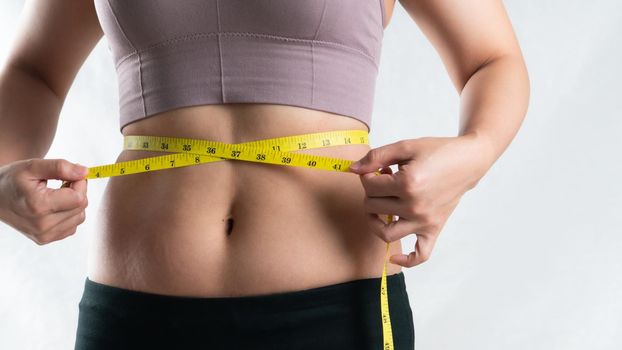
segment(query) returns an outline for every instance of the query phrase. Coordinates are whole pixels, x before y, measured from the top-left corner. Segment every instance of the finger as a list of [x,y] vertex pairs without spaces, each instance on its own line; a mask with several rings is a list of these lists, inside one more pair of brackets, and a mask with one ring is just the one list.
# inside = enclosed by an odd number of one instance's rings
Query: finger
[[44,201],[49,209],[49,213],[55,213],[74,209],[86,204],[87,199],[84,193],[75,190],[71,188],[60,188],[58,189],[49,189],[43,193]]
[[[47,223],[43,226],[49,228],[44,231],[46,232],[64,221],[69,218],[79,214],[86,209],[81,206],[70,210],[57,212],[50,214],[44,219]],[[48,226],[47,222],[51,222]]]
[[398,163],[403,161],[410,160],[408,149],[406,147],[406,143],[402,141],[397,142],[369,150],[367,154],[357,162],[350,164],[349,169],[352,172],[360,174],[373,172],[383,167]]
[[49,214],[43,217],[40,222],[36,224],[36,229],[42,230],[41,234],[45,234],[61,223],[70,218],[81,213],[85,208],[79,207],[74,209],[66,211]]
[[60,240],[70,235],[74,234],[77,230],[77,226],[84,222],[86,218],[86,214],[84,210],[77,214],[67,218],[61,222],[44,233],[40,238],[45,240],[50,239],[55,241]]
[[64,159],[32,159],[28,168],[28,173],[31,179],[53,179],[73,181],[83,179],[88,173],[88,168],[81,165],[72,163]]
[[70,187],[76,191],[82,193],[86,198],[87,194],[87,184],[88,184],[86,179],[81,180],[75,181],[70,183]]
[[434,245],[435,241],[435,236],[431,234],[418,234],[416,243],[415,250],[407,255],[401,254],[394,255],[390,257],[390,262],[406,267],[412,267],[422,263],[426,261],[430,258]]
[[360,175],[361,182],[368,197],[378,197],[393,196],[398,197],[400,193],[400,188],[393,175],[391,174],[383,174],[377,175],[374,173],[368,173]]
[[425,225],[416,220],[407,219],[399,216],[399,219],[395,220],[384,225],[380,228],[380,232],[389,242],[398,240],[403,238],[411,234],[414,234],[425,229]]
[[400,218],[387,224],[374,214],[368,214],[370,230],[384,241],[388,243],[401,239],[406,236],[414,233],[422,229],[422,225],[416,221]]
[[86,219],[86,211],[84,210],[79,213],[65,220],[57,225],[58,229],[57,234],[60,233],[60,236],[63,238],[76,232],[79,225],[83,223]]
[[411,218],[411,213],[409,213],[409,209],[404,205],[404,201],[397,197],[365,197],[363,201],[363,205],[366,212],[370,213],[381,214],[390,214],[397,215],[400,217]]

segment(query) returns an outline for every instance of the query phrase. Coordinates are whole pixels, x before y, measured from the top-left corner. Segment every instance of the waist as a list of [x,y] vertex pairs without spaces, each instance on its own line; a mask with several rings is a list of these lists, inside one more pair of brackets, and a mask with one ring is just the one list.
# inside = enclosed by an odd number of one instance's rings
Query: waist
[[[95,254],[96,263],[88,274],[96,281],[148,291],[185,295],[242,295],[318,286],[354,278],[379,277],[381,272],[385,243],[367,230],[363,205],[364,191],[356,174],[229,160],[205,164],[111,178],[106,188]],[[249,105],[222,109],[211,115],[203,108],[183,109],[169,115],[150,118],[126,126],[124,134],[199,138],[234,143],[298,134],[356,128],[357,120],[283,106]],[[346,145],[296,151],[358,161],[369,149],[369,145]],[[116,162],[165,154],[161,152],[125,150],[119,156]],[[390,265],[388,273],[400,272],[397,265]],[[263,126],[252,128],[249,124],[263,121]],[[401,252],[400,246],[393,244],[394,251]]]
[[[212,213],[220,212],[223,217],[233,216],[236,208],[241,210],[245,203],[253,204],[252,208],[259,210],[257,206],[273,204],[280,205],[291,203],[299,198],[309,204],[326,204],[325,193],[333,193],[342,199],[342,203],[354,201],[353,194],[362,199],[363,189],[356,175],[348,172],[332,172],[305,168],[227,159],[221,161],[112,178],[109,184],[124,188],[123,194],[145,189],[137,198],[153,198],[156,203],[175,203],[176,212],[187,206],[193,206],[192,214],[196,217],[197,212],[204,213],[199,217],[205,217]],[[365,125],[359,120],[326,112],[284,105],[254,104],[243,104],[205,105],[182,108],[146,118],[126,126],[123,130],[123,135],[137,135],[179,137],[233,143],[239,143],[297,135],[340,130],[365,130]],[[296,150],[290,153],[311,154],[355,161],[364,156],[370,149],[369,144],[349,144]],[[156,151],[127,149],[120,152],[115,163],[175,153]],[[300,208],[309,211],[310,207],[301,203]],[[175,202],[179,197],[187,200]]]

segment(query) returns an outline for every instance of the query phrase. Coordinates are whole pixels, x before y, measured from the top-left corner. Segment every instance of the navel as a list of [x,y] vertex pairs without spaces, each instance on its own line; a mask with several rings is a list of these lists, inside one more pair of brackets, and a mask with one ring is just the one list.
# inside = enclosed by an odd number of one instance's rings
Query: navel
[[226,232],[227,236],[231,235],[233,228],[234,223],[234,219],[232,217],[228,217],[226,220]]

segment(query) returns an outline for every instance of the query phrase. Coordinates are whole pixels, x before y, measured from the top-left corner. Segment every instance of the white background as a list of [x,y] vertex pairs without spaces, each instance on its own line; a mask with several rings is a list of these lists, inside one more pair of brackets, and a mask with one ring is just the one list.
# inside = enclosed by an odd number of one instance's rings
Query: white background
[[[474,190],[467,192],[447,223],[428,262],[405,271],[414,318],[417,349],[591,349],[622,349],[622,67],[622,1],[505,1],[529,69],[532,84],[530,110],[516,139]],[[40,247],[0,222],[0,349],[73,349],[79,304],[86,272],[89,236],[93,234],[101,195],[107,180],[89,181],[87,219],[71,238]],[[373,147],[421,136],[454,136],[457,132],[459,99],[436,52],[399,3],[385,35],[370,142]],[[118,105],[116,79],[111,56],[103,40],[98,44],[76,78],[63,109],[55,140],[46,158],[63,158],[89,166],[112,163],[122,147],[122,137],[118,130]],[[0,4],[0,59],[4,60],[16,30],[23,0],[3,0]],[[403,240],[405,253],[414,249],[414,236]]]

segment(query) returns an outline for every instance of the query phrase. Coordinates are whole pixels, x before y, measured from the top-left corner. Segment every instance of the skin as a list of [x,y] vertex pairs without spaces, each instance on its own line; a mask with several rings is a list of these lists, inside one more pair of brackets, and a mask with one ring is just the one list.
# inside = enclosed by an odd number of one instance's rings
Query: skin
[[[405,0],[399,2],[437,50],[460,97],[460,125],[458,136],[408,139],[372,149],[367,145],[348,145],[296,151],[361,161],[361,168],[345,173],[319,172],[297,167],[282,167],[239,161],[225,161],[162,171],[109,178],[100,207],[97,230],[92,235],[88,275],[91,280],[119,287],[163,294],[195,296],[243,296],[305,289],[362,278],[380,277],[387,243],[391,241],[389,275],[428,260],[443,226],[464,193],[474,187],[513,139],[526,113],[529,93],[528,76],[520,49],[501,1]],[[0,218],[39,244],[47,244],[72,235],[83,219],[87,184],[80,175],[70,175],[72,164],[65,160],[42,160],[52,143],[61,106],[80,66],[103,35],[91,1],[73,0],[55,1],[31,0],[0,78],[0,166]],[[121,131],[125,135],[155,135],[209,139],[232,143],[297,134],[350,129],[368,130],[363,122],[346,116],[294,106],[249,103],[184,107],[161,113],[129,124]],[[121,151],[116,162],[163,154],[144,151]],[[400,239],[412,233],[418,237],[414,250],[403,255]],[[53,178],[70,181],[68,188],[45,189],[45,179]],[[389,23],[396,2],[386,0],[385,28]],[[378,216],[390,213],[400,216],[398,222],[387,225]],[[234,219],[233,231],[228,235],[226,228],[229,217]],[[387,166],[399,164],[396,174]],[[373,174],[382,168],[382,175]]]

